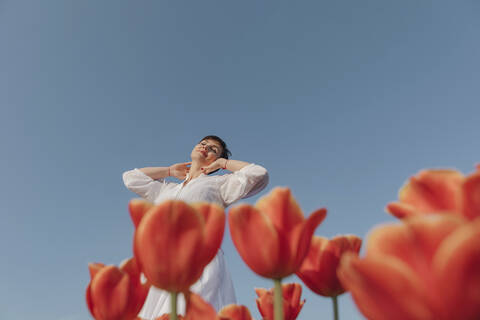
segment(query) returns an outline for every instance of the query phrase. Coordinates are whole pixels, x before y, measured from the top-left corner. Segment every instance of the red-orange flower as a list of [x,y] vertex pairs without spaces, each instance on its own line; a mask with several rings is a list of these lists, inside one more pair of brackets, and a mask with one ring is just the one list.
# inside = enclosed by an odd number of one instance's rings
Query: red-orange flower
[[313,236],[309,251],[300,268],[296,274],[311,290],[320,295],[329,297],[333,297],[342,294],[345,290],[341,284],[337,276],[337,271],[341,257],[346,252],[350,252],[359,253],[362,241],[359,237],[352,235],[337,236],[330,240],[326,238],[318,236]]
[[[283,312],[285,320],[292,320],[296,319],[304,304],[305,300],[301,301],[301,297],[302,289],[301,285],[297,283],[292,283],[288,284],[282,284],[283,302]],[[274,308],[273,304],[274,298],[274,294],[273,289],[267,290],[268,289],[257,288],[255,290],[258,296],[256,300],[258,309],[264,320],[274,320]]]
[[245,263],[256,273],[266,278],[279,279],[287,276],[297,271],[309,249],[310,241],[316,227],[322,222],[326,215],[326,208],[319,209],[305,219],[301,210],[288,188],[275,188],[270,194],[260,199],[255,206],[244,204],[233,207],[229,212],[229,223],[232,240]]
[[232,304],[225,307],[218,313],[217,320],[253,320],[253,319],[248,308],[242,305],[241,305]]
[[188,291],[189,287],[199,279],[205,266],[214,258],[222,242],[225,223],[225,216],[223,208],[215,204],[203,203],[198,203],[190,205],[181,201],[166,201],[158,205],[151,207],[141,200],[133,200],[130,205],[130,212],[136,228],[134,239],[134,254],[146,278],[156,287],[173,292],[183,292]]
[[93,317],[98,320],[128,320],[135,319],[142,307],[147,296],[149,288],[149,283],[142,284],[140,280],[140,271],[133,257],[132,258],[123,263],[119,268],[115,266],[106,266],[100,263],[93,263],[89,265],[91,280],[86,291],[86,297],[87,305]]
[[206,302],[197,294],[190,292],[186,293],[186,303],[187,301],[185,320],[253,320],[248,309],[244,306],[232,304],[225,307],[217,314],[214,308],[210,304]]
[[388,204],[386,210],[393,215],[399,218],[409,217],[428,214],[457,214],[471,220],[480,216],[480,166],[478,166],[477,171],[466,177],[456,170],[423,170],[409,180],[401,189],[399,193],[399,201]]
[[[168,314],[164,314],[154,320],[168,320],[170,319],[170,315]],[[181,315],[177,315],[177,319],[180,320],[184,320],[184,317]]]
[[405,223],[381,226],[375,229],[368,238],[366,258],[360,258],[354,254],[345,254],[341,261],[338,275],[345,288],[349,290],[362,313],[369,319],[407,320],[412,319],[433,320],[462,319],[480,319],[480,218],[470,222],[460,217],[452,215],[437,215],[417,217],[404,220]]
[[214,308],[208,303],[202,299],[199,295],[192,292],[188,292],[185,294],[186,304],[186,309],[185,320],[216,320],[216,312]]

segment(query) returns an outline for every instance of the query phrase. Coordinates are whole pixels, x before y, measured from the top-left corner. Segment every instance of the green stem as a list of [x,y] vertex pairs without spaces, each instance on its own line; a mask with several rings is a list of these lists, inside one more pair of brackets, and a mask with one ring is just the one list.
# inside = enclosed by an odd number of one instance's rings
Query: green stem
[[274,320],[284,320],[283,309],[283,292],[281,282],[282,279],[274,279]]
[[177,320],[177,292],[170,292],[170,301],[171,305],[170,320]]
[[339,320],[338,305],[337,297],[339,296],[333,296],[332,298],[333,306],[334,320]]

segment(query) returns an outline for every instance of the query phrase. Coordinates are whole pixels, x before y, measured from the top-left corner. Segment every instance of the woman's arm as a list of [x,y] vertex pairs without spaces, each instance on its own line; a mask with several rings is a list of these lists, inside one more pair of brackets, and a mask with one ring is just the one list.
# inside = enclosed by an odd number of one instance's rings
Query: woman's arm
[[228,160],[224,158],[219,158],[216,160],[208,166],[203,168],[206,174],[210,174],[209,173],[219,169],[223,169],[228,170],[234,172],[239,170],[250,164],[250,163],[244,161],[228,159]]
[[174,177],[181,180],[184,180],[189,170],[189,166],[192,162],[187,162],[185,163],[179,163],[172,165],[168,167],[147,167],[139,169],[142,172],[151,178],[155,180],[161,179],[170,176]]
[[144,168],[140,168],[139,170],[146,175],[155,180],[156,180],[168,177],[169,175],[169,171],[170,171],[169,167],[146,167]]
[[[256,194],[266,187],[269,179],[267,170],[263,167],[259,165],[251,163],[232,173],[221,176],[222,181],[219,187],[221,196],[226,206],[227,206],[240,199],[252,196]],[[230,159],[227,164],[228,169],[230,166]]]

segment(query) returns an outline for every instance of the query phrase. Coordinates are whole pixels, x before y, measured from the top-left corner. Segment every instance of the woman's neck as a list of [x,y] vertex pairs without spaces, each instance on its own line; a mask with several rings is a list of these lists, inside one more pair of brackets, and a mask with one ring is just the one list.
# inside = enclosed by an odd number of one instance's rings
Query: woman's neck
[[189,176],[188,180],[190,180],[196,178],[202,174],[203,173],[201,169],[202,166],[205,166],[200,163],[195,161],[192,161],[189,172]]

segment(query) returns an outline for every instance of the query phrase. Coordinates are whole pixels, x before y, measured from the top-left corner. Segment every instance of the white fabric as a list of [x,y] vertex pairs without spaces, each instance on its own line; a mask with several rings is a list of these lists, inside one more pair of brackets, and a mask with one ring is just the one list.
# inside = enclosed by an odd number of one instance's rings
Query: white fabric
[[[164,179],[154,180],[137,169],[125,172],[122,177],[126,187],[140,196],[156,204],[166,200],[174,199],[189,202],[196,202],[203,201],[216,203],[225,207],[242,198],[250,197],[261,191],[268,184],[268,175],[266,169],[258,165],[250,164],[239,170],[230,174],[209,176],[202,174],[188,183],[180,183],[168,182]],[[214,259],[206,266],[200,279],[191,287],[192,291],[200,295],[218,311],[223,307],[236,301],[233,285],[223,257],[223,251],[219,250]],[[152,287],[139,316],[144,319],[154,319],[165,313],[170,313],[169,293],[162,290]],[[185,314],[185,299],[180,295],[177,309],[179,314]]]

